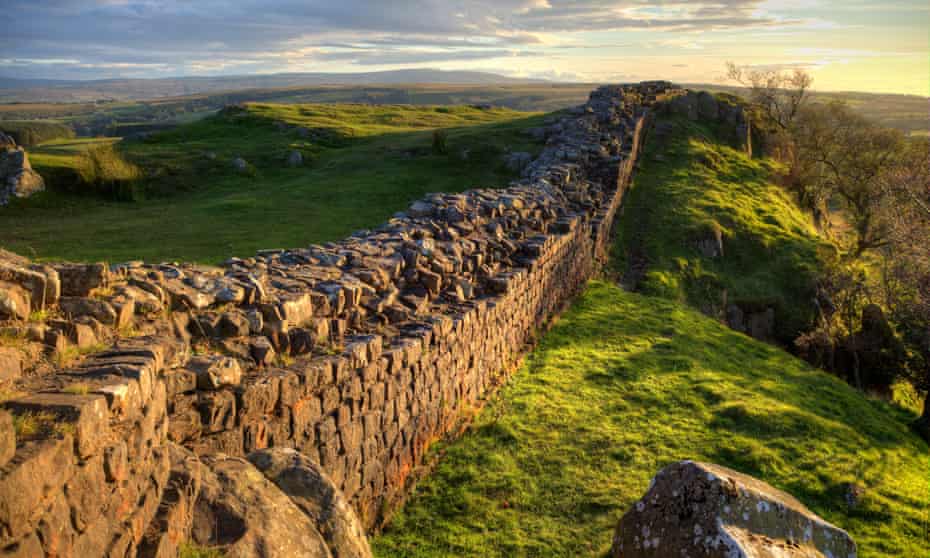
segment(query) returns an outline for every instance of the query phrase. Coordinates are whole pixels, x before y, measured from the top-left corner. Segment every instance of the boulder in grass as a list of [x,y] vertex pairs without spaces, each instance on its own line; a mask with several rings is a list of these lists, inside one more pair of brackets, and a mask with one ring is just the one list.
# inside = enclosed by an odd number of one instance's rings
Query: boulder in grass
[[691,461],[683,461],[666,467],[656,475],[648,491],[622,518],[616,529],[611,554],[612,558],[663,558],[668,557],[697,558],[854,558],[857,552],[855,543],[846,532],[818,517],[792,496],[756,479],[721,466]]

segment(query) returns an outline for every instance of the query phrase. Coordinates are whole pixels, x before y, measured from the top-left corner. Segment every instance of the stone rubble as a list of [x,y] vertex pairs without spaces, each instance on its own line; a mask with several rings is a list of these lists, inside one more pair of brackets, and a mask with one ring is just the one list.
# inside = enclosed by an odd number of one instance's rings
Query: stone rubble
[[18,147],[12,137],[0,131],[0,206],[7,205],[13,198],[27,198],[45,189],[44,181],[40,175],[32,169],[27,153],[22,147]]

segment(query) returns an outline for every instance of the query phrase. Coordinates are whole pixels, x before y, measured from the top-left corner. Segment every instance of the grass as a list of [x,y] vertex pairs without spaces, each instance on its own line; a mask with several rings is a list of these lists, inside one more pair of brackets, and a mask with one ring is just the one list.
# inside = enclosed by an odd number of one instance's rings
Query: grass
[[[638,287],[643,292],[685,302],[722,318],[726,302],[751,311],[775,308],[775,339],[789,346],[801,331],[807,331],[814,317],[814,285],[822,251],[832,248],[819,238],[808,216],[798,209],[787,193],[771,179],[779,170],[771,160],[752,158],[723,144],[717,137],[724,134],[685,120],[664,120],[675,128],[670,140],[663,141],[654,134],[647,142],[644,161],[625,202],[620,238],[613,255],[616,264],[622,268],[630,254],[637,250],[646,256],[648,271]],[[718,258],[703,257],[696,245],[699,239],[712,238],[716,229],[723,237],[724,257]]]
[[[375,226],[428,192],[452,192],[474,187],[503,187],[514,177],[502,163],[507,150],[539,151],[523,130],[542,124],[545,115],[501,109],[482,110],[469,107],[434,107],[347,105],[283,105],[255,104],[240,112],[231,111],[121,146],[128,159],[145,170],[145,185],[156,197],[133,203],[111,201],[54,190],[11,204],[0,221],[0,243],[3,247],[37,259],[104,260],[183,260],[214,263],[235,255],[250,255],[258,249],[288,247],[338,239],[358,229]],[[74,152],[86,147],[80,141],[42,146],[33,157],[37,168],[73,165]],[[447,133],[448,154],[432,153],[432,131],[438,127]],[[289,169],[284,161],[291,150],[303,152],[305,165]],[[236,173],[230,162],[240,156],[251,165],[248,173]],[[314,131],[305,137],[297,130],[300,126]]]
[[47,412],[26,412],[13,415],[13,425],[18,442],[30,441],[38,439],[44,439],[54,435],[64,436],[75,434],[75,425],[70,422],[64,422],[55,413]]
[[223,555],[221,551],[217,549],[203,546],[190,542],[183,542],[179,545],[178,552],[179,558],[223,558]]
[[[372,541],[377,556],[605,556],[618,518],[646,491],[651,477],[664,466],[681,459],[709,460],[753,475],[791,493],[824,518],[848,530],[859,544],[862,557],[895,556],[928,557],[927,536],[930,518],[929,447],[906,428],[907,413],[880,401],[867,399],[841,381],[816,370],[776,348],[755,341],[673,301],[630,293],[605,282],[593,282],[577,303],[545,337],[524,366],[481,413],[465,437],[437,449],[445,455],[433,475],[425,481],[385,533]],[[856,510],[847,509],[843,495],[846,482],[859,482],[868,492]]]

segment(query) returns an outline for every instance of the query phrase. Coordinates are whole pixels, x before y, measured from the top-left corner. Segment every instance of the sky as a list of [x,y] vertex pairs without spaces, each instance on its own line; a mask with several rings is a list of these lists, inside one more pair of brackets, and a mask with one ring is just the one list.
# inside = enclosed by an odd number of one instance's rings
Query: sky
[[930,96],[930,3],[926,0],[714,0],[706,1],[656,0],[281,0],[2,0],[4,17],[0,19],[0,77],[66,79],[139,78],[203,75],[235,75],[286,72],[363,72],[409,68],[488,71],[512,76],[588,82],[624,82],[651,79],[667,79],[682,82],[724,82],[725,62],[760,68],[804,68],[814,76],[816,89],[900,93]]

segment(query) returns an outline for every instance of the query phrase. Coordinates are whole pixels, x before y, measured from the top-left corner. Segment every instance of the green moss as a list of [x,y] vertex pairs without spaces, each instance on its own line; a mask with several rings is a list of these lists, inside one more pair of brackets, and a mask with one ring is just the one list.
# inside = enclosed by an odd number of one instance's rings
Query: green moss
[[178,558],[223,558],[223,553],[217,549],[195,544],[191,542],[182,542],[179,546]]
[[[372,541],[377,556],[605,556],[618,518],[646,491],[650,479],[662,466],[686,458],[719,463],[758,477],[794,495],[822,517],[850,531],[860,546],[860,556],[927,556],[926,531],[930,457],[927,445],[909,431],[902,411],[883,402],[868,399],[834,377],[818,371],[774,347],[754,341],[698,313],[664,299],[628,293],[612,285],[596,281],[547,335],[526,363],[478,417],[465,437],[437,448],[446,454],[433,475],[418,486],[416,493],[385,533]],[[866,487],[868,496],[855,511],[845,507],[843,485],[853,480]]]

